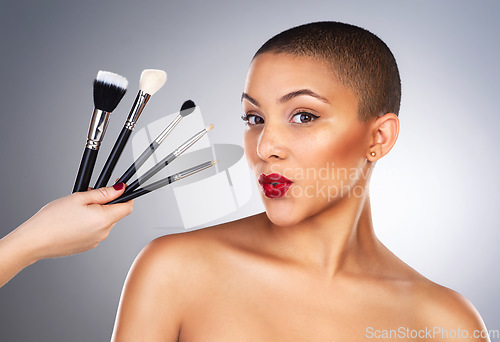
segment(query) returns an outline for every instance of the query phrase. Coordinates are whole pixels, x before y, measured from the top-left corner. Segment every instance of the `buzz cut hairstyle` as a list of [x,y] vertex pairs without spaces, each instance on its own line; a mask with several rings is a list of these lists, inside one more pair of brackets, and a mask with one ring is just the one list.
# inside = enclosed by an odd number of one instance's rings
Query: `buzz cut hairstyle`
[[399,114],[401,95],[401,82],[396,60],[388,47],[382,40],[372,33],[362,28],[345,23],[325,21],[306,24],[289,29],[278,34],[270,39],[256,52],[253,59],[264,53],[286,54],[303,57],[310,57],[322,62],[326,62],[336,78],[341,84],[351,89],[355,94],[358,101],[358,118],[364,122],[388,113]]

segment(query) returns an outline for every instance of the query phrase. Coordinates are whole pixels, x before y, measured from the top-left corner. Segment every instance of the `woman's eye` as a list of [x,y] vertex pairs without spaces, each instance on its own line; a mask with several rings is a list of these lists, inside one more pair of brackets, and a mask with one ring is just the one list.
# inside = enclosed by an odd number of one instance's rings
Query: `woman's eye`
[[264,122],[263,118],[259,116],[251,114],[247,114],[242,116],[242,119],[247,122],[248,125],[252,125],[263,124]]
[[291,122],[296,123],[307,123],[312,121],[320,117],[307,112],[299,112],[301,113],[294,114],[292,117]]

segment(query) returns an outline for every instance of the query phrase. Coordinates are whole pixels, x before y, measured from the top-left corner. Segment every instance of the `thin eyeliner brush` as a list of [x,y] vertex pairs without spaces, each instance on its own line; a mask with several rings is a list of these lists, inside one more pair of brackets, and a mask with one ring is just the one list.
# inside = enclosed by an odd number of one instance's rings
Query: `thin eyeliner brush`
[[141,196],[151,192],[186,177],[201,171],[210,167],[216,164],[217,162],[216,160],[203,163],[189,169],[180,172],[173,175],[160,180],[142,188],[137,189],[137,190],[130,193],[125,193],[118,198],[106,204],[123,203]]
[[86,144],[75,182],[73,192],[78,192],[87,191],[95,164],[99,148],[105,133],[109,120],[110,114],[117,106],[125,94],[128,83],[127,79],[120,75],[106,71],[99,71],[93,85],[94,109],[88,133]]
[[116,183],[127,183],[130,179],[136,172],[146,161],[154,152],[157,147],[161,144],[170,133],[182,119],[193,112],[196,106],[194,102],[190,100],[184,102],[177,117],[172,121],[137,159],[134,162],[127,170],[119,179]]
[[157,173],[162,169],[168,165],[190,147],[199,140],[209,131],[213,128],[213,123],[204,129],[199,132],[189,139],[167,156],[158,163],[126,188],[125,194],[133,192],[136,189],[142,184],[143,184]]
[[129,115],[121,132],[117,139],[96,183],[95,188],[100,188],[106,186],[125,146],[138,119],[152,95],[153,95],[166,83],[166,74],[163,70],[147,69],[141,73],[139,91]]

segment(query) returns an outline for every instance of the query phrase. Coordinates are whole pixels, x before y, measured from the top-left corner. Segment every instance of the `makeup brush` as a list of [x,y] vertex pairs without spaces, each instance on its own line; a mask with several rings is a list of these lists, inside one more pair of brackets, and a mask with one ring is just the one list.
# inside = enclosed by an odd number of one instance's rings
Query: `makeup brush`
[[160,134],[138,158],[134,162],[127,170],[119,179],[116,183],[127,183],[130,179],[136,172],[154,152],[157,147],[161,144],[170,133],[183,118],[190,114],[194,111],[196,106],[194,102],[190,100],[186,100],[183,104],[178,115],[176,117]]
[[199,140],[209,131],[213,128],[213,123],[204,129],[199,132],[189,139],[167,156],[158,163],[135,181],[128,186],[127,187],[125,193],[131,193],[141,185],[152,177],[162,169],[168,165],[190,147]]
[[93,85],[93,89],[94,109],[88,133],[87,141],[78,172],[73,190],[75,192],[87,191],[101,142],[108,124],[110,114],[117,106],[126,92],[128,83],[127,79],[120,75],[111,72],[103,71],[99,71]]
[[163,70],[147,69],[141,73],[139,91],[129,115],[121,132],[117,139],[96,183],[95,188],[105,187],[110,179],[112,173],[136,123],[150,98],[153,95],[165,84],[167,75]]
[[170,184],[181,179],[196,173],[208,168],[216,164],[217,162],[216,160],[203,163],[189,169],[180,172],[173,175],[160,180],[142,188],[137,189],[137,190],[130,193],[125,193],[118,198],[108,203],[109,204],[122,203],[146,194],[160,188]]

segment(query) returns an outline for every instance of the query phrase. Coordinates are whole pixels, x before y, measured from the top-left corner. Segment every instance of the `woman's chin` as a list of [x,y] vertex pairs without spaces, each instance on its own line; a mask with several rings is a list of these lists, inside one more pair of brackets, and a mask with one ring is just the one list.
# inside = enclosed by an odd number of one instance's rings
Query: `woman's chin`
[[265,203],[266,213],[269,220],[275,225],[284,227],[291,226],[295,225],[299,223],[305,218],[297,209],[290,205],[287,205],[287,203],[281,203],[273,202],[271,203]]
[[261,197],[266,210],[266,214],[268,218],[274,225],[286,227],[288,226],[292,226],[301,222],[305,217],[302,216],[304,215],[303,210],[304,203],[299,203],[301,202],[299,198],[289,196],[275,197],[268,197],[263,193],[261,193]]
[[271,223],[277,226],[286,227],[297,225],[317,215],[332,206],[332,203],[325,201],[316,201],[312,203],[311,199],[286,197],[280,198],[267,198],[262,196],[264,205],[266,210],[266,214]]
[[298,219],[291,215],[287,215],[286,213],[279,213],[266,211],[266,215],[273,225],[283,227],[288,227],[293,226],[299,223],[301,220]]

